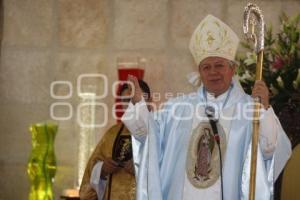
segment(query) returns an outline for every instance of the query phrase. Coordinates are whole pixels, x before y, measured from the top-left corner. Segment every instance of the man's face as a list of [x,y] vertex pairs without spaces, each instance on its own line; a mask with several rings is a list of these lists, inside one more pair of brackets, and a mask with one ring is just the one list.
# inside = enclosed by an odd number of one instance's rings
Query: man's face
[[[132,96],[131,95],[131,89],[127,88],[129,89],[126,89],[123,91],[121,95],[122,97],[121,102],[122,100],[122,107],[124,111],[127,109]],[[151,102],[151,97],[149,97],[147,93],[143,93],[143,97],[144,97],[146,103],[150,103]],[[150,104],[148,106],[148,110],[150,111],[153,109],[150,106]]]
[[131,92],[130,89],[125,89],[121,94],[122,100],[121,98],[122,106],[123,110],[125,111],[127,108],[131,98],[130,97]]
[[203,60],[199,65],[199,71],[201,78],[202,83],[203,82],[204,86],[208,92],[212,93],[216,96],[218,96],[223,93],[226,92],[230,85],[232,80],[232,78],[235,72],[235,66],[230,66],[228,60],[224,58],[218,57],[208,57]]

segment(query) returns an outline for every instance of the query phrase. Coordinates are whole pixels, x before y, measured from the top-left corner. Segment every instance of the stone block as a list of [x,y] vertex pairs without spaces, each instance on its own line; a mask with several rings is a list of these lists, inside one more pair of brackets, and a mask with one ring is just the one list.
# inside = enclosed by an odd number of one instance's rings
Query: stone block
[[114,10],[115,15],[114,30],[114,48],[125,50],[123,49],[145,49],[149,48],[154,49],[159,49],[164,48],[166,43],[165,34],[167,23],[167,1],[165,0],[150,1],[146,0],[124,0],[120,1],[115,1],[114,4],[115,5]]
[[23,1],[15,0],[3,0],[4,6],[3,39],[3,45],[24,46],[45,46],[50,45],[52,41],[54,28],[53,27],[53,0],[21,0]]
[[[77,96],[79,98],[78,89],[79,85],[77,85],[77,81],[81,80],[80,84],[80,92],[90,91],[94,88],[87,88],[91,86],[95,88],[97,94],[101,94],[104,89],[102,78],[98,77],[99,74],[107,75],[107,68],[105,56],[100,52],[92,51],[94,52],[88,51],[84,51],[82,52],[60,52],[58,53],[54,69],[54,80],[59,81],[63,81],[68,82],[72,85],[73,91],[72,97],[75,101]],[[64,84],[58,84],[55,92],[58,92],[58,95],[63,95],[62,87],[65,87]]]
[[170,33],[171,34],[172,44],[177,48],[188,49],[190,39],[194,31],[203,18],[207,15],[210,14],[220,18],[224,17],[223,12],[223,4],[221,0],[212,1],[208,0],[201,1],[195,0],[175,0],[171,1],[172,9]]
[[50,84],[52,80],[52,72],[51,59],[49,51],[29,51],[25,50],[3,50],[2,55],[1,61],[0,88],[2,100],[17,102],[27,103],[48,102],[50,95]]
[[59,0],[59,32],[58,30],[59,37],[59,41],[61,46],[78,48],[82,47],[87,48],[100,48],[105,46],[108,35],[108,24],[112,22],[110,22],[111,17],[108,16],[109,10],[108,1],[104,0],[84,0],[86,1],[78,0]]
[[176,54],[169,58],[169,62],[167,64],[164,68],[165,79],[164,80],[165,89],[165,93],[173,93],[175,98],[176,97],[178,93],[183,93],[188,94],[188,93],[196,91],[197,88],[193,88],[193,86],[188,82],[187,75],[192,72],[196,71],[197,72],[198,71],[193,59],[191,55],[189,54]]
[[26,170],[27,170],[27,167],[25,163],[23,164],[1,164],[0,167],[1,173],[1,177],[2,177],[0,181],[1,186],[0,195],[0,199],[28,199],[29,191],[30,188],[29,181]]

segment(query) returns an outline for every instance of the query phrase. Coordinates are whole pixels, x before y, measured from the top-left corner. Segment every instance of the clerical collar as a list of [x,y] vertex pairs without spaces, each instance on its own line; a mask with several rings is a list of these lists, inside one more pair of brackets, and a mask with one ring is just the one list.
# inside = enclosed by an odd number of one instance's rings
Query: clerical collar
[[216,97],[215,96],[213,93],[207,92],[207,100],[210,101],[214,101],[223,102],[226,98],[227,95],[229,91],[228,89],[227,91],[220,95]]
[[[214,96],[214,94],[207,92],[205,88],[203,88],[203,95],[205,99],[205,102],[206,104],[211,103],[215,103],[219,105],[215,105],[213,106],[217,106],[223,110],[226,105],[229,99],[230,94],[233,88],[233,84],[231,84],[228,90],[222,94],[217,97]],[[222,106],[220,105],[222,102]]]

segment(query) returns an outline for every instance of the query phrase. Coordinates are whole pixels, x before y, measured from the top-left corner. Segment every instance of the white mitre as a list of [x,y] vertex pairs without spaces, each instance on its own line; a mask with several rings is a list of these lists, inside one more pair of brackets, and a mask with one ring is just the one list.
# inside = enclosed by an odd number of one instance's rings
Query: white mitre
[[194,32],[190,41],[189,47],[192,54],[197,65],[198,66],[202,60],[208,57],[215,56],[221,57],[230,60],[234,61],[237,48],[239,43],[239,39],[233,30],[219,19],[211,15],[208,15],[202,20]]

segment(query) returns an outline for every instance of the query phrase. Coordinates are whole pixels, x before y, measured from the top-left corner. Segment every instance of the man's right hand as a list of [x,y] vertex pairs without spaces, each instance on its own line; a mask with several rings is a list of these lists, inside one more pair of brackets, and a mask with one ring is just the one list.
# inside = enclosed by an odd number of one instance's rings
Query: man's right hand
[[138,79],[134,76],[130,75],[128,75],[128,81],[131,82],[134,87],[135,88],[130,88],[133,94],[132,101],[133,104],[138,103],[140,101],[141,101],[143,93],[139,85]]
[[105,160],[104,158],[103,165],[101,171],[101,178],[104,179],[110,174],[112,174],[116,172],[122,168],[118,165],[118,163],[117,162],[110,158],[106,158]]

